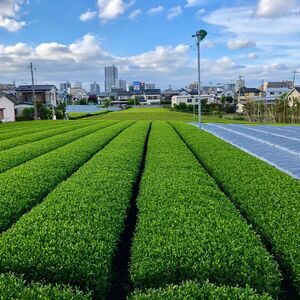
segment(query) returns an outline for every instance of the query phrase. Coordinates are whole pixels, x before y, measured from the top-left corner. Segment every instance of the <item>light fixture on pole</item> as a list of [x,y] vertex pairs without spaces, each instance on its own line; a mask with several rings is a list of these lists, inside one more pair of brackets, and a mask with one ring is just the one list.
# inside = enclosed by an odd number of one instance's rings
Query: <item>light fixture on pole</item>
[[201,128],[201,98],[200,94],[201,90],[200,87],[201,83],[200,70],[200,42],[206,37],[207,33],[205,30],[198,30],[195,35],[191,36],[193,37],[197,37],[197,43],[198,69],[198,126],[200,130]]

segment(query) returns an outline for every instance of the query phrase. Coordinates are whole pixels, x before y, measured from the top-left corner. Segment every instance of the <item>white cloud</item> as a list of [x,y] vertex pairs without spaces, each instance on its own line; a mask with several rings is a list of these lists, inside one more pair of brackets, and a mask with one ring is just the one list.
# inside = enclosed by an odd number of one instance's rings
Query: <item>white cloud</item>
[[247,56],[248,60],[249,59],[255,60],[259,58],[257,54],[253,52],[251,54],[250,52]]
[[196,16],[200,17],[201,16],[205,14],[206,10],[203,8],[201,9],[196,12]]
[[137,9],[133,11],[129,14],[129,19],[131,20],[135,20],[142,12],[142,10],[141,9]]
[[2,27],[3,28],[10,32],[15,32],[19,30],[25,26],[27,24],[23,21],[18,20],[18,13],[20,10],[20,6],[25,1],[21,0],[1,0],[0,3],[0,28]]
[[201,4],[205,1],[201,0],[189,0],[185,1],[187,2],[185,6],[186,7],[193,7]]
[[233,50],[245,48],[251,48],[256,46],[256,43],[253,41],[246,39],[242,40],[232,40],[227,42],[227,45],[229,49]]
[[164,7],[162,6],[157,6],[159,7],[154,7],[148,10],[147,14],[148,12],[148,14],[153,16],[154,15],[161,13],[164,9]]
[[97,12],[95,11],[91,11],[89,8],[85,13],[81,14],[79,18],[81,21],[86,22],[95,18],[97,14]]
[[124,14],[128,7],[132,5],[133,3],[134,2],[126,3],[122,0],[97,0],[97,4],[99,9],[99,16],[103,21],[107,21],[115,19]]
[[256,16],[263,17],[274,17],[279,16],[287,12],[289,12],[297,7],[297,0],[259,0],[257,7],[255,12]]
[[207,23],[223,27],[227,32],[234,33],[245,38],[251,38],[256,40],[257,36],[263,37],[265,40],[270,39],[276,40],[276,36],[291,34],[296,34],[300,33],[300,18],[298,14],[293,14],[274,19],[272,18],[263,18],[254,16],[254,7],[238,7],[236,8],[227,8],[219,9],[205,16],[203,19]]
[[175,18],[181,14],[182,14],[182,10],[181,6],[176,6],[172,8],[171,8],[168,13],[167,18],[169,20],[171,20]]

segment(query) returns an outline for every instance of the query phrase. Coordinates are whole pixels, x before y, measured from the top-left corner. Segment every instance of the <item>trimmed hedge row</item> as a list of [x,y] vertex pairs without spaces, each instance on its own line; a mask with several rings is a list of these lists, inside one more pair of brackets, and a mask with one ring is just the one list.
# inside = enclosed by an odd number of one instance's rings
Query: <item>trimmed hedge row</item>
[[26,121],[2,123],[0,123],[0,135],[4,133],[15,131],[20,128],[25,129],[23,128],[29,129],[29,128],[38,126],[43,125],[59,124],[66,123],[66,121],[62,120],[55,120],[57,121],[49,120],[40,120],[38,121]]
[[49,125],[49,129],[42,130],[38,132],[34,133],[27,134],[22,136],[18,136],[14,138],[10,138],[1,142],[0,145],[0,151],[6,150],[15,147],[23,145],[51,137],[60,134],[80,128],[87,127],[87,126],[95,124],[95,122],[87,123],[89,122],[81,122],[77,122],[67,123],[61,126],[59,125],[54,127],[50,126]]
[[176,123],[171,123],[179,133],[184,141],[192,148],[201,162],[209,171],[223,189],[240,208],[266,242],[272,247],[272,251],[287,271],[299,293],[300,291],[300,182],[262,161],[244,152],[207,132],[201,131],[194,127],[189,125]]
[[132,282],[135,288],[152,288],[160,287],[166,284],[176,284],[186,280],[194,280],[200,282],[208,280],[215,283],[244,287],[248,285],[260,292],[267,292],[274,296],[278,295],[280,287],[280,275],[277,265],[262,244],[259,238],[244,221],[237,210],[218,188],[214,181],[205,171],[171,126],[166,123],[157,122],[153,124],[148,146],[145,171],[142,178],[140,192],[137,202],[139,212],[137,227],[133,242],[130,274]]
[[54,123],[50,124],[38,124],[35,126],[30,126],[28,129],[26,126],[25,130],[23,126],[21,126],[18,128],[14,128],[14,130],[10,130],[6,132],[0,134],[0,141],[6,140],[12,138],[18,137],[19,136],[23,136],[27,134],[31,134],[35,133],[40,132],[43,130],[47,130],[51,128],[55,129],[54,128],[63,126],[66,125],[61,123],[56,123],[52,121]]
[[259,295],[252,289],[248,286],[244,289],[235,287],[221,286],[216,286],[212,284],[207,282],[202,285],[190,281],[184,283],[180,285],[172,285],[157,290],[153,289],[150,289],[144,292],[142,291],[137,291],[127,298],[129,300],[182,300],[186,299],[209,300],[273,300],[268,294]]
[[25,163],[17,167],[0,174],[1,189],[0,190],[0,231],[7,229],[12,223],[19,219],[21,215],[43,199],[56,185],[67,178],[108,143],[123,130],[135,122],[130,121],[126,121],[88,135],[77,140],[62,147],[47,153]]
[[109,285],[113,258],[117,250],[118,241],[123,228],[134,183],[139,170],[147,133],[149,126],[149,122],[139,122],[126,130],[122,133],[67,180],[60,185],[39,205],[35,207],[0,237],[0,269],[6,271],[12,271],[38,281],[44,278],[47,282],[60,283],[65,283],[78,286],[85,290],[91,290],[97,298],[105,296]]
[[4,172],[23,163],[35,158],[41,155],[63,146],[71,142],[94,132],[117,123],[118,122],[112,121],[108,121],[106,122],[91,123],[89,126],[77,129],[67,133],[61,134],[39,141],[17,147],[0,152],[0,173]]
[[67,286],[59,286],[43,285],[39,283],[28,283],[21,277],[17,277],[12,274],[0,274],[0,299],[6,300],[9,299],[35,300],[55,300],[60,299],[69,300],[91,300],[92,298],[89,294],[85,294],[76,289],[75,290]]
[[69,119],[71,120],[75,120],[84,118],[97,116],[109,113],[111,111],[107,110],[102,111],[89,113],[81,112],[75,112],[69,113]]

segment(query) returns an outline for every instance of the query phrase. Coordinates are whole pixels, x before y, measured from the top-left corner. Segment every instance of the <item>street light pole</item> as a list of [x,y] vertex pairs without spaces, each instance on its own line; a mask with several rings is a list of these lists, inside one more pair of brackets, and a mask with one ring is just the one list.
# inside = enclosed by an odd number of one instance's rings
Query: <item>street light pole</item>
[[207,33],[205,30],[198,30],[194,36],[193,34],[193,37],[197,37],[197,50],[198,68],[198,126],[200,130],[201,128],[201,120],[202,122],[201,116],[202,112],[201,105],[201,94],[200,96],[201,90],[201,78],[200,59],[200,42],[206,37]]
[[198,67],[198,126],[200,130],[201,128],[201,123],[202,119],[201,117],[202,111],[201,94],[201,86],[200,88],[201,82],[201,77],[200,60],[200,39],[198,35],[197,43],[197,47]]

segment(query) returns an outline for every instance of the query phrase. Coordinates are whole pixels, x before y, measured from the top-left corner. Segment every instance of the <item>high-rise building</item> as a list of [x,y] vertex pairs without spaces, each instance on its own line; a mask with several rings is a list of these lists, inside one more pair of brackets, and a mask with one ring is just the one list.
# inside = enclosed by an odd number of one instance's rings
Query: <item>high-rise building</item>
[[82,82],[78,81],[76,81],[74,85],[74,88],[78,88],[82,89]]
[[127,84],[126,80],[120,79],[119,82],[119,88],[122,90],[126,91],[127,89]]
[[151,90],[156,89],[156,85],[153,83],[146,83],[145,86],[146,91],[147,90]]
[[99,95],[100,93],[100,85],[97,83],[95,82],[91,84],[90,87],[90,94],[93,95]]
[[110,92],[112,88],[118,88],[118,83],[119,85],[118,78],[118,68],[114,66],[110,66],[112,67],[105,67],[105,92],[108,93]]
[[64,83],[60,83],[60,90],[63,91],[67,91],[69,87],[70,89],[71,87],[71,83],[69,83],[68,81]]

